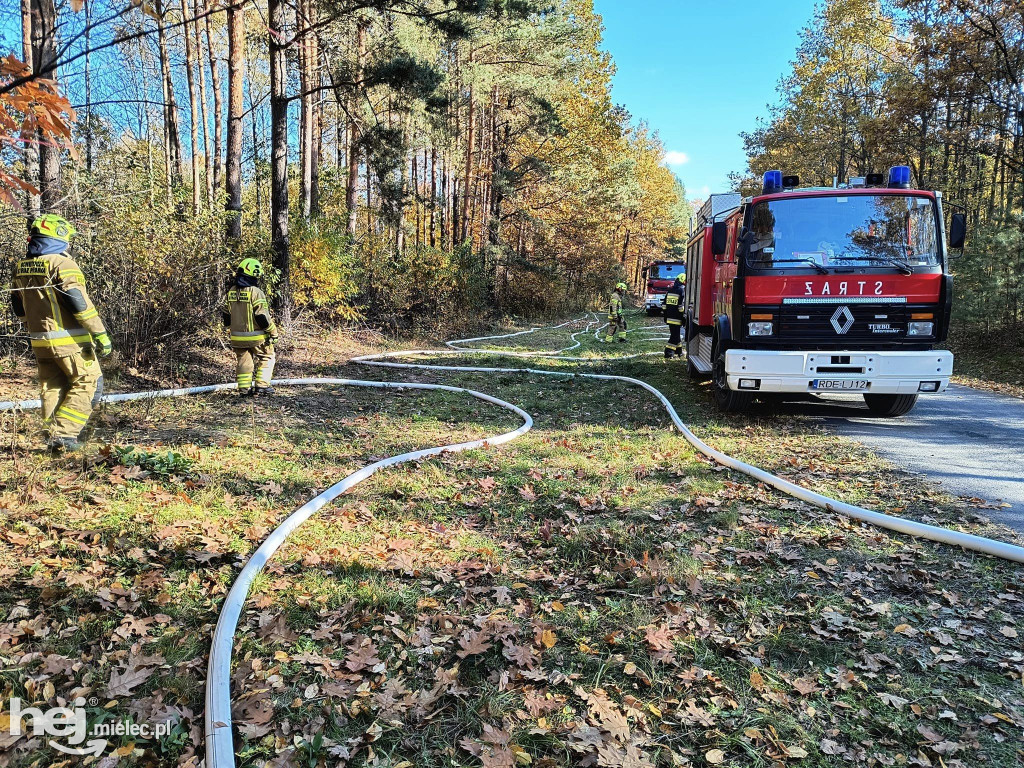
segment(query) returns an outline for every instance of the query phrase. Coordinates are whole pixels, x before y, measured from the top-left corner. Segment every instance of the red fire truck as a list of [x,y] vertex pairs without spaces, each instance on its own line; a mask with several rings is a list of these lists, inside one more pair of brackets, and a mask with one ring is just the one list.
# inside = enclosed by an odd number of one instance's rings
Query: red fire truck
[[645,308],[648,315],[661,315],[662,305],[666,291],[672,286],[677,276],[682,276],[685,281],[686,266],[685,262],[660,260],[652,263],[647,269],[647,277],[645,303]]
[[717,405],[724,411],[744,410],[761,393],[861,393],[870,411],[890,418],[910,412],[920,394],[943,392],[952,372],[952,353],[933,348],[946,338],[951,313],[952,279],[948,269],[948,248],[962,248],[967,227],[963,213],[952,214],[948,241],[943,225],[942,193],[910,189],[910,167],[894,166],[885,181],[880,173],[852,179],[845,185],[823,188],[799,188],[799,179],[772,170],[765,174],[762,194],[745,199],[736,194],[712,195],[702,208],[688,242],[685,338],[690,377],[711,379]]

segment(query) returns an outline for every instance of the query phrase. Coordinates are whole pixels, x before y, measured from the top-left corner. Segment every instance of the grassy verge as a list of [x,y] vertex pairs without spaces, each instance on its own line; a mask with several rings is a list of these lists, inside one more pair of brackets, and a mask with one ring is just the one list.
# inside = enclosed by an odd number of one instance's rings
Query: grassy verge
[[[617,383],[517,375],[461,375],[345,367],[328,361],[305,373],[459,383],[517,403],[535,416],[535,429],[510,446],[433,459],[380,473],[303,527],[261,577],[242,617],[233,679],[241,765],[508,766],[1014,765],[1022,756],[1024,594],[1017,566],[869,528],[782,497],[704,460],[674,433],[652,397]],[[49,459],[21,424],[0,460],[0,686],[37,706],[93,696],[88,718],[174,723],[162,740],[119,739],[123,765],[198,765],[205,652],[220,603],[243,559],[279,520],[311,495],[372,459],[413,448],[477,437],[515,426],[511,415],[464,396],[409,392],[385,401],[378,391],[309,389],[255,403],[223,395],[108,408],[97,427],[93,450],[83,459]],[[714,445],[822,491],[898,514],[991,533],[968,509],[894,472],[873,456],[794,417],[718,418],[704,391],[655,356],[585,368],[640,377],[663,389],[688,421]],[[1,759],[14,766],[58,764],[62,757],[31,737],[15,741]],[[568,330],[508,339],[508,344],[552,349],[567,346]],[[598,358],[619,351],[583,334],[580,354]],[[569,370],[567,363],[530,361],[532,366]],[[508,365],[511,361],[471,357],[478,364]]]

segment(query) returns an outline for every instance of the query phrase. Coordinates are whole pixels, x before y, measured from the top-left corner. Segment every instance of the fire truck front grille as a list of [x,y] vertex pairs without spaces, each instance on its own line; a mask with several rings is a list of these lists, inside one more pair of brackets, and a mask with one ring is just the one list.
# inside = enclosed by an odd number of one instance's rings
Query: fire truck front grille
[[831,304],[785,304],[780,308],[778,337],[784,339],[825,340],[900,339],[907,337],[908,308],[902,304],[881,304],[835,303]]

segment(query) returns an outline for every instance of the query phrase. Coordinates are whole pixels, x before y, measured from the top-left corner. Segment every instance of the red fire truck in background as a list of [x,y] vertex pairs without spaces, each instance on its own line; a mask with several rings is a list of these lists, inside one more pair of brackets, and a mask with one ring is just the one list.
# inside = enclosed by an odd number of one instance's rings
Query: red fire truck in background
[[677,276],[682,276],[685,281],[686,267],[685,262],[660,260],[652,263],[647,269],[647,277],[645,301],[645,307],[647,314],[652,316],[661,314],[665,293],[672,285]]
[[702,208],[688,243],[685,335],[689,376],[711,379],[717,405],[724,411],[743,410],[761,393],[861,393],[870,411],[890,418],[910,412],[920,394],[943,392],[952,372],[952,353],[933,348],[946,338],[951,313],[952,279],[948,269],[948,248],[963,248],[966,226],[964,214],[952,214],[948,242],[943,225],[942,193],[910,189],[910,167],[894,166],[885,185],[880,173],[853,179],[846,185],[824,188],[798,188],[799,180],[774,170],[765,174],[762,194],[746,199],[737,194],[712,195]]

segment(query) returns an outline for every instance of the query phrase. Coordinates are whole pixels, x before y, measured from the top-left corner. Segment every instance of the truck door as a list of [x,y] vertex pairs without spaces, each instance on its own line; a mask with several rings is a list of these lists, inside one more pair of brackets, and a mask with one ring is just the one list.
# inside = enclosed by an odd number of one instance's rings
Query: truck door
[[739,217],[733,216],[727,223],[728,235],[725,256],[717,257],[715,265],[714,308],[714,315],[730,314],[732,303],[733,281],[737,273],[737,268],[735,260],[735,249]]

